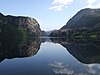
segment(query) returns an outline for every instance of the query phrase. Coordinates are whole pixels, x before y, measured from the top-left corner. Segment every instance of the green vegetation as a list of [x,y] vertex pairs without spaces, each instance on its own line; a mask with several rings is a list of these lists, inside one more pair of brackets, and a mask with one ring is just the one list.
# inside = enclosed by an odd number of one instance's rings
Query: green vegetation
[[74,36],[71,37],[78,38],[83,38],[83,35],[76,35]]
[[25,37],[23,38],[27,38],[29,34],[27,30],[21,26],[18,26],[18,31],[20,32],[20,36]]
[[97,35],[93,34],[95,35],[90,35],[90,38],[97,38]]
[[28,33],[26,29],[21,26],[18,26],[18,34],[17,38],[21,39],[21,43],[17,46],[19,46],[20,49],[26,41],[27,41],[29,33]]
[[[14,39],[17,44],[18,42],[20,49],[27,40],[29,35],[29,32],[23,27],[16,24],[9,23],[7,24],[1,24],[0,27],[2,32],[0,34],[2,37],[3,38],[5,38],[6,36],[7,39],[12,38],[12,41]],[[19,45],[19,43],[20,43],[20,44]]]

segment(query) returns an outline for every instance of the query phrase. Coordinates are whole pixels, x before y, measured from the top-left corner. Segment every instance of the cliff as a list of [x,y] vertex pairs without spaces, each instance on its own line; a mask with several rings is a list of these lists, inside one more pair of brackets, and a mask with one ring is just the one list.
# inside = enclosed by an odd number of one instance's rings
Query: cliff
[[[1,13],[0,14],[0,35],[4,36],[3,35],[5,34],[14,36],[12,35],[16,36],[14,35],[19,35],[19,33],[20,35],[24,34],[25,36],[27,34],[37,36],[41,35],[41,31],[39,23],[33,18],[29,17],[17,16],[13,16],[9,15],[5,16]],[[21,34],[20,33],[21,33],[23,33]]]

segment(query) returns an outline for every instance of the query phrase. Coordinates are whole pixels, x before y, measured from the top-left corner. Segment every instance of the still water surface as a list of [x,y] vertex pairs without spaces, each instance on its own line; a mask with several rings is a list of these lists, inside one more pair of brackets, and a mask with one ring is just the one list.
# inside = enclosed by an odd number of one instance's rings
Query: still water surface
[[95,42],[81,41],[81,43],[78,39],[77,41],[75,40],[68,40],[60,39],[62,40],[55,38],[56,39],[51,38],[51,42],[49,38],[43,38],[41,39],[34,40],[28,43],[26,43],[21,49],[17,47],[16,48],[16,43],[15,45],[13,41],[12,45],[10,41],[8,44],[7,40],[5,43],[4,41],[0,43],[0,75],[100,75],[100,43]]

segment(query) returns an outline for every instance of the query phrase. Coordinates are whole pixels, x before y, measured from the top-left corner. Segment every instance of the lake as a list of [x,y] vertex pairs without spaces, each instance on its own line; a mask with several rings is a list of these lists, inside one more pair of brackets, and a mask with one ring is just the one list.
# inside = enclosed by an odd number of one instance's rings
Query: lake
[[100,75],[100,42],[98,41],[93,41],[81,39],[73,39],[55,38],[49,38],[47,37],[45,38],[41,37],[43,38],[38,38],[31,40],[28,41],[24,43],[22,41],[19,45],[19,42],[16,40],[11,39],[3,40],[1,38],[0,43],[0,75]]

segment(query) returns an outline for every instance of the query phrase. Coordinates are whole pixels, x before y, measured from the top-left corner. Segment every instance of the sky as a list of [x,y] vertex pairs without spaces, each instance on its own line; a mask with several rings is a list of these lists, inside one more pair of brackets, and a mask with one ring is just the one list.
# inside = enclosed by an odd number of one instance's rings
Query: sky
[[23,16],[28,16],[36,19],[39,23],[42,30],[48,31],[56,29],[59,29],[67,23],[70,18],[72,18],[72,16],[73,16],[80,10],[86,8],[100,8],[100,0],[0,0],[0,12],[5,15]]

